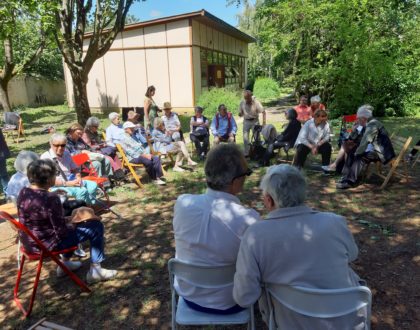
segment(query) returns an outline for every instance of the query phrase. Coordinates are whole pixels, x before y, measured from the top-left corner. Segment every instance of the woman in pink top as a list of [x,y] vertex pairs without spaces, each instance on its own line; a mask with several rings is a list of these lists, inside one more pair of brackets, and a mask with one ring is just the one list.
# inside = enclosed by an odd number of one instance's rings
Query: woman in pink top
[[303,124],[307,121],[312,118],[311,112],[311,108],[308,105],[307,101],[308,101],[307,97],[303,95],[303,96],[300,97],[300,101],[299,105],[295,106],[294,109],[296,110],[297,114],[297,120],[301,122]]

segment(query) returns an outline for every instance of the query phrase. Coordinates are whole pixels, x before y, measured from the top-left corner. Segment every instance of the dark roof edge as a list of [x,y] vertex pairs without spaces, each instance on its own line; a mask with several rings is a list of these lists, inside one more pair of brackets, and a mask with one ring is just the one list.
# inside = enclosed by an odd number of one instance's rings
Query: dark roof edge
[[[213,15],[206,10],[202,9],[203,10],[181,14],[145,21],[130,24],[125,26],[123,31],[134,30],[140,28],[165,23],[179,20],[184,19],[198,17],[205,17],[216,22],[240,37],[242,39],[250,43],[252,42],[256,42],[256,39],[243,32],[219,18]],[[84,34],[84,38],[88,38],[92,35],[92,31]]]

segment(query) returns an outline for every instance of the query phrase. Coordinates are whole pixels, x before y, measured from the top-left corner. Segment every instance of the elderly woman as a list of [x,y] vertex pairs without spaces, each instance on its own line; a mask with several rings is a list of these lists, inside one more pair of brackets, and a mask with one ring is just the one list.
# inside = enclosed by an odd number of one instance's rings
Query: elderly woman
[[27,169],[28,165],[34,161],[39,159],[39,156],[35,152],[23,150],[24,151],[20,151],[14,163],[14,166],[17,172],[11,177],[7,188],[6,193],[7,197],[12,200],[16,200],[20,192],[24,187],[28,187],[30,184],[27,175]]
[[357,184],[360,177],[360,173],[365,169],[368,163],[373,162],[380,161],[384,164],[386,164],[395,157],[395,153],[387,132],[382,123],[372,117],[373,107],[369,105],[362,105],[357,112],[357,119],[360,126],[365,127],[365,132],[355,152],[348,155],[342,172],[343,176],[337,184],[336,189],[347,189],[353,187]]
[[99,134],[98,129],[100,125],[100,120],[96,117],[91,117],[87,120],[82,137],[82,140],[90,147],[92,151],[98,152],[106,156],[109,160],[114,171],[114,172],[122,168],[121,162],[118,157],[116,152],[117,152],[116,148],[112,146],[108,146]]
[[106,132],[106,139],[107,145],[114,147],[117,142],[119,144],[124,134],[124,129],[123,131],[122,125],[120,121],[120,116],[119,114],[115,112],[111,112],[108,117],[111,122],[111,124],[107,127]]
[[319,95],[314,95],[316,96],[311,97],[310,101],[310,105],[311,115],[313,117],[316,111],[319,110],[326,110],[326,109],[325,105],[321,103],[321,99]]
[[[328,212],[320,212],[305,205],[306,183],[301,171],[292,166],[284,164],[270,167],[261,182],[262,195],[265,207],[269,213],[264,221],[260,221],[250,226],[242,239],[236,264],[236,272],[234,278],[233,298],[242,307],[249,307],[258,300],[264,321],[268,322],[268,311],[266,297],[263,287],[265,283],[323,289],[338,289],[359,286],[359,277],[348,264],[357,258],[358,249],[344,217]],[[279,329],[357,329],[365,329],[363,316],[358,313],[327,319],[319,319],[292,312],[288,309],[274,307],[275,322]]]
[[82,153],[87,153],[99,177],[105,176],[107,177],[113,175],[113,172],[110,160],[100,153],[96,152],[87,144],[86,144],[82,138],[83,132],[83,128],[80,124],[76,123],[67,129],[66,133],[67,141],[66,148],[72,156]]
[[[43,160],[37,160],[29,164],[27,171],[28,178],[31,185],[22,189],[19,195],[17,202],[18,212],[20,221],[39,239],[44,243],[49,250],[62,250],[76,245],[85,241],[90,241],[90,250],[91,262],[90,269],[87,274],[87,283],[113,279],[117,273],[115,270],[108,270],[101,267],[101,263],[105,260],[104,247],[104,228],[102,223],[98,220],[87,219],[73,226],[69,225],[63,215],[63,211],[60,200],[56,193],[52,193],[48,191],[54,184],[56,179],[56,168],[55,164],[52,160],[47,159]],[[37,245],[28,237],[20,232],[20,238],[22,243],[29,252],[35,253],[39,252]],[[70,261],[71,253],[62,256],[64,264],[74,271],[82,266],[80,261]],[[58,266],[57,271],[57,277],[65,275],[64,271]],[[95,218],[92,210],[90,209],[84,212],[91,215]]]
[[318,110],[314,115],[314,117],[306,122],[300,132],[295,144],[296,149],[297,149],[293,165],[297,166],[299,168],[303,168],[305,162],[308,154],[312,153],[313,155],[322,154],[322,165],[326,166],[330,163],[332,147],[329,142],[330,138],[330,129],[329,124],[327,121],[328,117],[325,110]]
[[186,159],[189,166],[195,166],[198,164],[192,160],[188,152],[185,142],[181,141],[172,142],[171,132],[166,131],[164,123],[161,118],[155,118],[154,125],[154,129],[152,133],[152,137],[154,141],[154,149],[164,154],[170,153],[172,154],[176,154],[176,161],[173,170],[177,172],[184,172],[185,170],[181,168],[184,159]]

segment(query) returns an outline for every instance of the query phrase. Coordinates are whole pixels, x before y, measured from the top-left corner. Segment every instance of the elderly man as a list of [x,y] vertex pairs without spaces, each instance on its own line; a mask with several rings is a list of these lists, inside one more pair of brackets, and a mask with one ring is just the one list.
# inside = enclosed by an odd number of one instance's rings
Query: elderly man
[[54,186],[52,190],[56,190],[58,189],[66,191],[69,196],[73,196],[77,200],[81,200],[85,202],[89,205],[95,204],[96,198],[97,185],[94,181],[82,180],[79,167],[74,163],[69,152],[65,149],[67,141],[66,136],[60,133],[54,133],[50,139],[50,149],[41,155],[41,159],[52,159],[55,163],[57,167],[57,174]]
[[[177,114],[173,113],[172,111],[172,107],[170,102],[164,102],[163,109],[165,114],[161,117],[164,123],[166,130],[171,136],[173,141],[180,141],[181,139],[181,124],[177,115]],[[152,125],[154,124],[153,122]]]
[[[359,286],[359,278],[348,264],[357,258],[358,250],[344,217],[328,212],[319,212],[304,205],[306,190],[306,182],[301,172],[295,167],[288,165],[277,165],[269,168],[261,183],[264,205],[269,212],[266,219],[249,227],[242,240],[237,260],[233,294],[235,301],[242,307],[250,306],[259,299],[260,308],[264,321],[268,321],[267,303],[263,289],[265,283],[324,289],[335,289]],[[283,308],[275,311],[276,329],[351,329],[360,321],[354,315],[343,324],[336,317],[329,320],[318,320],[297,314]]]
[[[235,264],[241,238],[249,226],[259,220],[259,215],[255,210],[244,207],[236,196],[243,188],[246,176],[251,174],[243,154],[235,144],[218,145],[209,152],[205,166],[205,172],[208,189],[204,194],[196,195],[187,194],[179,196],[174,208],[174,218],[173,223],[175,238],[176,258],[183,261],[201,265],[218,266]],[[209,289],[199,288],[176,278],[175,287],[178,293],[191,308],[204,312],[220,314],[230,314],[242,310],[234,301],[232,295],[232,286],[228,286],[222,289]]]
[[138,164],[142,164],[144,165],[149,176],[155,184],[160,185],[164,185],[167,183],[162,180],[163,174],[161,162],[159,156],[154,156],[146,152],[142,144],[136,141],[133,137],[134,133],[138,126],[129,121],[128,121],[123,124],[123,128],[125,132],[120,143],[125,152],[130,163]]
[[223,103],[218,106],[218,112],[214,117],[211,123],[211,130],[214,137],[214,144],[218,144],[221,142],[235,143],[235,138],[237,127],[235,120],[231,112],[228,112],[226,107]]
[[329,142],[330,138],[330,130],[327,114],[325,110],[319,110],[314,114],[314,118],[307,121],[301,129],[295,144],[296,149],[296,153],[293,164],[299,168],[303,168],[305,162],[308,154],[312,153],[313,155],[322,154],[322,165],[324,166],[329,165],[331,157],[332,148]]
[[367,164],[371,162],[381,161],[384,165],[395,157],[395,153],[387,132],[382,123],[377,120],[372,118],[373,107],[369,105],[362,105],[357,112],[357,119],[360,126],[365,127],[365,132],[362,137],[361,141],[354,154],[349,154],[346,160],[343,170],[342,169],[343,176],[337,184],[337,189],[347,189],[356,185],[361,172],[365,169]]
[[248,157],[250,148],[249,137],[250,130],[254,128],[255,125],[259,125],[259,114],[262,113],[263,121],[263,125],[267,124],[266,123],[266,113],[260,102],[255,98],[250,90],[245,90],[243,94],[243,99],[240,103],[239,108],[239,116],[244,118],[243,125],[243,133],[244,151],[245,157]]
[[306,96],[304,95],[300,97],[300,101],[298,105],[294,107],[297,113],[297,120],[301,122],[303,124],[307,121],[312,118],[311,112],[311,108],[308,105],[308,100]]
[[108,117],[111,122],[111,124],[107,127],[106,132],[106,141],[107,145],[115,148],[115,144],[120,142],[124,133],[124,130],[122,129],[122,125],[120,121],[120,116],[119,114],[115,112],[111,112]]

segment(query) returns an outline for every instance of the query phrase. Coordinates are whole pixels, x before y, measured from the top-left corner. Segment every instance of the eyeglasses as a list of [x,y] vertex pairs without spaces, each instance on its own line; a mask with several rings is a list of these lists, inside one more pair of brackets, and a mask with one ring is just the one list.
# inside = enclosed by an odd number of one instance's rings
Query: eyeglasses
[[54,147],[59,148],[60,147],[65,148],[66,146],[66,144],[53,144]]
[[250,176],[253,172],[252,170],[248,168],[245,172],[239,175],[235,176],[232,180],[232,182],[236,179],[246,176]]

